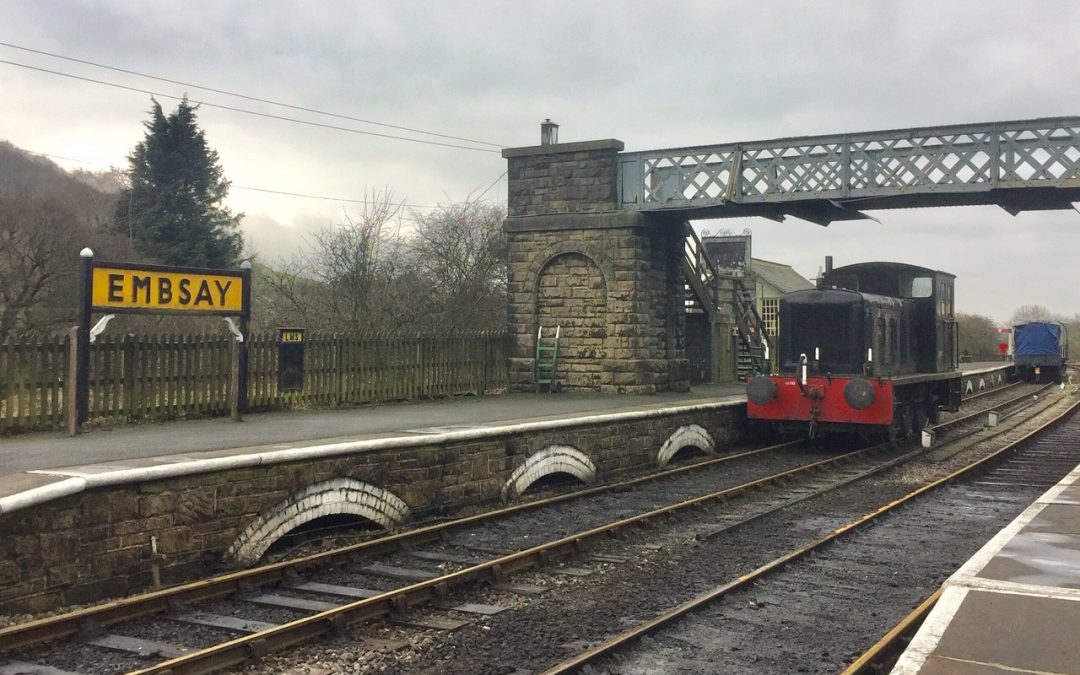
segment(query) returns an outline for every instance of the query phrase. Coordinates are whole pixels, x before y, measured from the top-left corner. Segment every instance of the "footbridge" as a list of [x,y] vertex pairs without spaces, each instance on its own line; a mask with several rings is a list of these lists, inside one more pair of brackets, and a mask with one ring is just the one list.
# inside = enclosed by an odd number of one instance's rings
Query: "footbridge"
[[514,338],[510,363],[512,388],[531,391],[537,384],[537,329],[562,327],[556,379],[564,388],[624,392],[684,391],[690,384],[687,339],[712,354],[708,368],[712,381],[734,380],[736,356],[741,350],[759,368],[764,366],[765,332],[739,276],[718,273],[693,235],[690,219],[757,216],[780,221],[792,216],[825,226],[833,221],[867,218],[866,210],[969,205],[997,205],[1014,214],[1028,210],[1070,209],[1080,198],[1080,116],[803,137],[625,153],[623,142],[614,139],[569,143],[557,143],[557,124],[542,124],[541,145],[503,150],[508,163],[509,326]]
[[1080,197],[1080,117],[1064,117],[1019,121],[904,129],[723,144],[619,154],[619,208],[643,211],[683,211],[686,218],[759,216],[781,221],[787,214],[826,226],[832,221],[865,218],[862,210],[967,205],[998,205],[1014,215],[1025,210],[1069,209]]

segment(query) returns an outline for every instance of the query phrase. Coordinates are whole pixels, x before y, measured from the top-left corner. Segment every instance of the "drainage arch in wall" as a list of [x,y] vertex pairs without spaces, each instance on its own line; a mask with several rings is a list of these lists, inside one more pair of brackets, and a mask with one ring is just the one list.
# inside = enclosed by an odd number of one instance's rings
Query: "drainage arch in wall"
[[659,467],[664,467],[682,451],[688,451],[692,449],[696,449],[705,454],[715,454],[714,442],[708,432],[699,425],[688,425],[678,428],[665,442],[657,455],[657,463]]
[[552,445],[531,455],[514,471],[502,490],[502,500],[507,501],[514,499],[543,477],[563,473],[575,477],[587,485],[596,479],[596,468],[593,462],[582,452],[570,446],[560,445]]
[[293,530],[313,520],[330,516],[347,515],[360,517],[388,529],[397,526],[409,517],[409,508],[405,502],[389,491],[367,483],[347,478],[336,478],[311,485],[275,506],[251,523],[226,552],[225,559],[243,565],[256,563],[272,544]]

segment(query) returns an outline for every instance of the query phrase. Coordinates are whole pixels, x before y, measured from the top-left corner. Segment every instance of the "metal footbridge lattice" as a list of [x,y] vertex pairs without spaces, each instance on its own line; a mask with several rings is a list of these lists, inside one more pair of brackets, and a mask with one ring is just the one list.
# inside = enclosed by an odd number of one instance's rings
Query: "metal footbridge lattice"
[[683,218],[761,216],[780,221],[788,214],[824,225],[833,221],[867,218],[860,210],[963,205],[998,205],[1013,214],[1026,210],[1069,209],[1080,197],[1080,116],[1019,121],[931,127],[805,137],[627,153],[619,153],[619,201],[621,209],[658,212],[680,210]]

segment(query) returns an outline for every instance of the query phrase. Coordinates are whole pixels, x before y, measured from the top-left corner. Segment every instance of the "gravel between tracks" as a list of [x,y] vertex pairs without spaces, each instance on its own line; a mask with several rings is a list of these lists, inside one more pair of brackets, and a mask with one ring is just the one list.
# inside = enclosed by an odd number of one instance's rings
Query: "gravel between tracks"
[[[762,585],[736,593],[699,614],[703,620],[643,642],[644,649],[592,670],[601,673],[616,673],[721,672],[743,673],[835,672],[889,628],[1044,490],[1038,488],[1002,496],[951,486],[831,550],[836,551],[794,564]],[[248,671],[266,673],[442,673],[499,674],[535,672],[738,575],[914,489],[923,474],[938,474],[960,457],[944,463],[913,466],[849,486],[702,543],[687,537],[684,518],[673,519],[627,546],[611,541],[592,551],[629,557],[626,564],[572,563],[596,569],[593,576],[563,579],[542,571],[530,575],[535,582],[554,587],[550,593],[515,610],[475,622],[451,634],[408,633],[408,657],[366,662],[346,641],[334,645],[337,657],[327,660],[324,645],[311,645],[268,660]],[[875,588],[875,603],[865,603],[866,588]],[[491,600],[505,605],[505,595]]]

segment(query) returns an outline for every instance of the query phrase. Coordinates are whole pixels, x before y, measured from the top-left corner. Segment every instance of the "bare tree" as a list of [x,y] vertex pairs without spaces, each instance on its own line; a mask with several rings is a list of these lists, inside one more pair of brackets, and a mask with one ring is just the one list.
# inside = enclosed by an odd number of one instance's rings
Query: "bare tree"
[[969,355],[978,360],[990,360],[998,357],[997,338],[997,328],[994,321],[987,316],[957,313],[956,321],[959,326],[959,345],[961,353]]
[[270,302],[283,304],[277,309],[279,317],[289,317],[289,322],[316,326],[329,330],[396,330],[411,323],[410,311],[400,306],[405,300],[399,281],[408,276],[400,218],[403,205],[396,201],[392,190],[365,194],[365,202],[359,213],[345,216],[341,224],[323,228],[307,240],[295,259],[280,271],[267,274],[263,280],[275,297]]
[[1034,304],[1020,306],[1013,314],[1010,320],[1010,325],[1017,325],[1033,321],[1063,321],[1064,318],[1052,312],[1047,308],[1041,305]]
[[0,194],[0,340],[10,335],[46,329],[64,318],[72,319],[76,314],[75,302],[70,298],[59,307],[56,303],[64,297],[54,297],[58,288],[74,283],[78,259],[77,254],[78,226],[75,216],[54,199]]
[[436,326],[454,329],[499,329],[504,327],[506,307],[506,277],[507,245],[502,226],[506,214],[502,207],[484,202],[466,201],[442,205],[427,214],[412,213],[415,229],[412,251],[420,276],[429,289],[427,314]]

